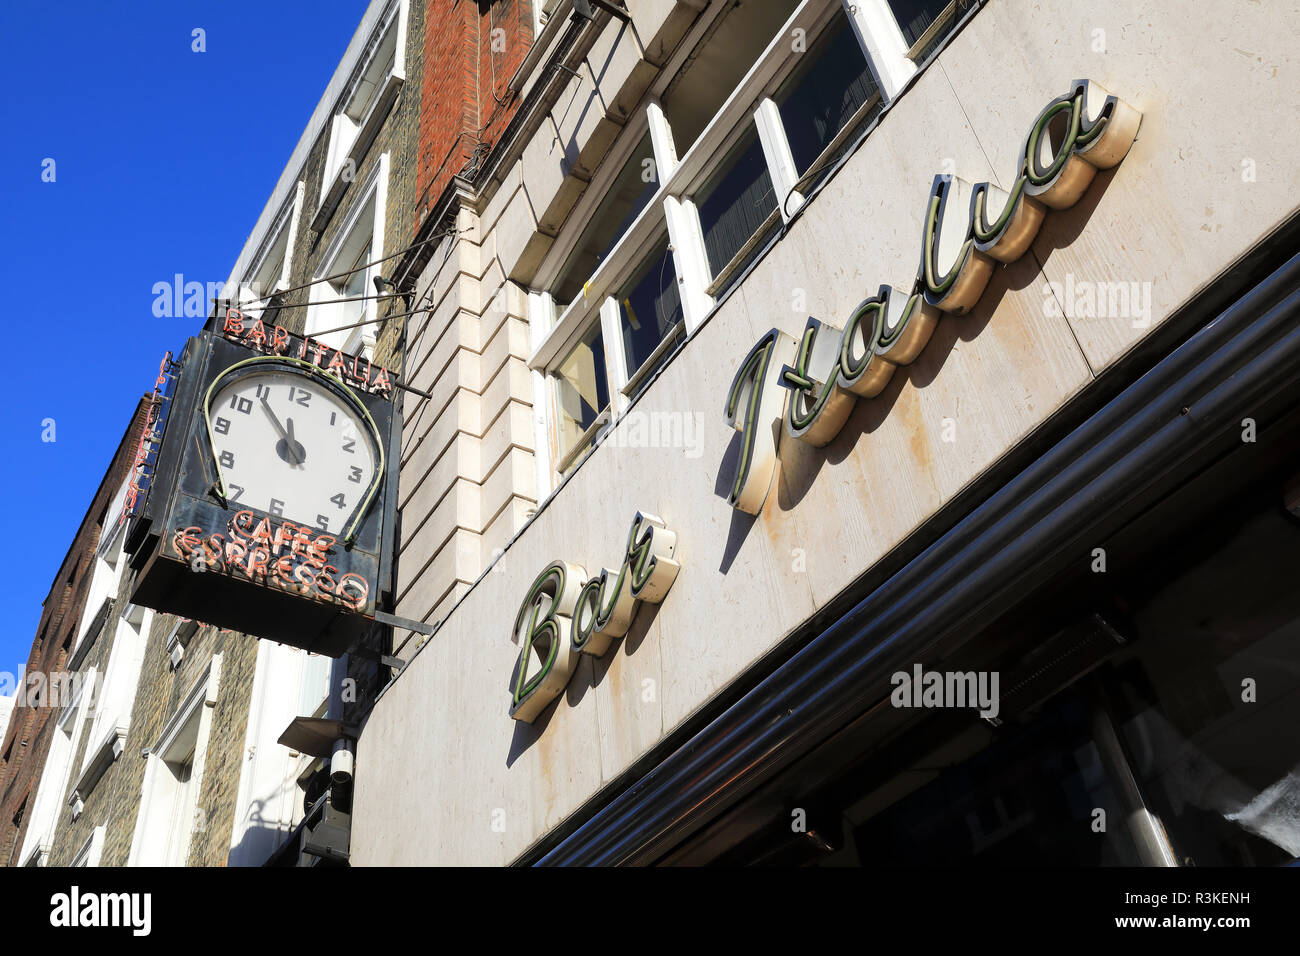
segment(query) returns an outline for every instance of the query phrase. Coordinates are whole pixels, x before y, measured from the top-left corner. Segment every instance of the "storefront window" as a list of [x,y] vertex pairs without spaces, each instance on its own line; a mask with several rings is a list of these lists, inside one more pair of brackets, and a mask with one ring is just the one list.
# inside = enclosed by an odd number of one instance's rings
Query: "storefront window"
[[1028,726],[996,732],[973,729],[967,736],[976,747],[985,732],[991,744],[973,756],[945,769],[916,767],[901,776],[933,780],[864,825],[855,834],[858,862],[863,865],[910,866],[1140,865],[1142,861],[1122,817],[1098,832],[1094,825],[1095,809],[1114,810],[1119,805],[1093,736],[1093,715],[1086,699],[1071,694],[1053,703]]
[[1114,691],[1126,744],[1145,794],[1164,825],[1181,863],[1202,866],[1275,865],[1300,857],[1300,673],[1300,590],[1295,587],[1295,557],[1300,551],[1300,524],[1277,511],[1250,520],[1214,554],[1157,591],[1134,615],[1134,648],[1115,663]]
[[1294,587],[1295,556],[1300,550],[1300,523],[1274,506],[1261,511],[1238,502],[1238,513],[1161,543],[1151,558],[1111,572],[1124,614],[1117,627],[1123,638],[1089,675],[1057,677],[1068,685],[1041,704],[1017,711],[996,729],[973,725],[929,754],[914,756],[888,787],[905,795],[851,818],[856,861],[866,865],[1111,865],[1266,866],[1288,864],[1300,857],[1300,653],[1300,590]]

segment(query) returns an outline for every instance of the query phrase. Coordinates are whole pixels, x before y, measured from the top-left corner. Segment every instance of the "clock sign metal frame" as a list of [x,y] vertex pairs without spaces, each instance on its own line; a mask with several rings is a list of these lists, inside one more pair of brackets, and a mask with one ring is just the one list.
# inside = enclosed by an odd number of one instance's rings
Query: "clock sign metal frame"
[[[133,516],[126,543],[135,575],[131,602],[331,656],[346,652],[370,631],[376,612],[392,609],[397,473],[401,423],[400,403],[393,402],[393,374],[368,362],[231,310],[187,343],[170,397],[165,429],[155,454],[145,496]],[[349,491],[330,498],[341,509],[352,504],[342,525],[325,518],[306,491],[295,506],[292,493],[268,499],[264,491],[282,481],[307,482],[296,486],[326,496],[337,480]],[[346,484],[358,470],[327,441],[354,435],[369,446],[372,474],[364,485]],[[260,498],[229,480],[236,457],[228,450],[232,427],[242,436],[240,474],[256,477]],[[215,397],[236,396],[238,427],[214,405]],[[316,399],[308,408],[300,395],[279,393],[282,384],[309,386]],[[253,396],[265,407],[254,416]],[[262,375],[269,384],[250,390]],[[240,382],[250,394],[241,398]]]

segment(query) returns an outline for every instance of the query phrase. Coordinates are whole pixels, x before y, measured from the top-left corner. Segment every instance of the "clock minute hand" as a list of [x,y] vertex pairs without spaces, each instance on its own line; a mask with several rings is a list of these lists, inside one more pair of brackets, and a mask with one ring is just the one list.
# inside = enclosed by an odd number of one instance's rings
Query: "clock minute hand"
[[286,444],[287,453],[293,458],[293,464],[302,464],[302,460],[296,455],[295,446],[291,433],[288,432],[279,420],[270,406],[265,397],[261,397],[261,404],[277,430]]

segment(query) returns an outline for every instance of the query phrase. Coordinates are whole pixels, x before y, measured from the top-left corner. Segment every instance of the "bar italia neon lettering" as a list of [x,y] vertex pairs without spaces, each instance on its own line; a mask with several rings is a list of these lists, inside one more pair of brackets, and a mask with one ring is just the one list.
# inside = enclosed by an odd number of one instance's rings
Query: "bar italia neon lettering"
[[308,336],[299,336],[278,325],[267,327],[260,319],[250,317],[236,309],[228,308],[220,331],[225,338],[265,355],[274,356],[289,356],[310,362],[344,382],[372,393],[391,398],[393,388],[389,371],[381,366],[375,366],[365,357],[348,355]]
[[638,513],[629,532],[623,565],[618,572],[606,568],[588,581],[583,567],[559,560],[547,566],[534,581],[517,615],[512,633],[520,639],[520,651],[512,676],[511,718],[530,723],[566,688],[582,652],[599,658],[607,651],[612,641],[625,635],[634,618],[639,600],[659,604],[675,580],[681,565],[673,559],[677,536],[655,515]]
[[[1098,171],[1116,166],[1128,154],[1141,122],[1141,113],[1089,80],[1079,80],[1040,113],[1025,140],[1018,171],[1009,194],[986,182],[972,185],[948,175],[936,176],[926,206],[920,263],[910,294],[884,286],[856,308],[841,331],[810,318],[799,341],[774,328],[762,336],[743,360],[729,390],[725,411],[728,423],[742,433],[740,460],[727,502],[746,513],[757,514],[765,502],[778,462],[777,418],[784,417],[791,437],[822,447],[838,434],[859,397],[875,397],[887,386],[897,366],[913,363],[927,344],[942,313],[961,316],[977,305],[997,262],[1012,263],[1025,253],[1040,228],[1047,207],[1066,210],[1082,196]],[[778,388],[789,390],[788,402],[775,418],[764,418],[764,409],[780,408]],[[1000,211],[991,223],[988,218],[995,207]]]

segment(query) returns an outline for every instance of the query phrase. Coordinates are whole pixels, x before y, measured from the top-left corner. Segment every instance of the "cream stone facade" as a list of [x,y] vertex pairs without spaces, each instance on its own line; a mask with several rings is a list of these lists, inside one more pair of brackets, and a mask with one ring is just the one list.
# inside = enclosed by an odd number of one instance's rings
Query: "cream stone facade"
[[[673,77],[708,40],[719,3],[629,0],[630,26],[605,17],[565,83],[543,74],[546,51],[522,70],[521,133],[498,144],[492,180],[462,189],[446,214],[452,227],[415,281],[418,309],[408,325],[404,380],[432,396],[405,395],[397,614],[438,626],[434,636],[406,644],[407,665],[370,712],[358,744],[352,862],[363,865],[511,864],[633,781],[666,743],[943,508],[1296,214],[1300,128],[1278,112],[1300,84],[1300,12],[1291,4],[1207,4],[1188,14],[1173,3],[994,0],[977,6],[919,71],[868,22],[886,3],[856,4],[854,27],[870,53],[884,108],[868,134],[721,297],[703,252],[693,198],[770,91],[800,63],[790,43],[802,29],[809,45],[840,5],[832,0],[796,3],[751,57],[744,79],[702,130],[685,141],[659,104]],[[1142,113],[1141,128],[1126,158],[1098,176],[1073,208],[1049,211],[1027,255],[997,269],[971,314],[942,317],[928,347],[875,398],[860,401],[840,433],[822,449],[781,436],[779,473],[759,515],[747,515],[727,503],[739,442],[723,413],[731,382],[750,347],[773,326],[797,339],[810,315],[837,329],[880,284],[910,289],[921,248],[926,196],[937,173],[1010,188],[1034,119],[1077,78],[1088,78]],[[648,128],[656,142],[657,192],[583,288],[591,302],[614,293],[661,230],[670,237],[684,316],[684,341],[633,396],[614,396],[611,431],[563,473],[548,361],[582,330],[546,301],[560,253],[590,219],[623,160]],[[652,512],[676,533],[681,572],[662,603],[642,605],[627,635],[600,658],[583,655],[564,693],[530,725],[508,717],[519,640],[510,627],[537,574],[555,559],[581,566],[589,577],[622,561],[631,519]],[[700,423],[697,445],[660,448],[628,436],[639,414]],[[558,44],[555,28],[538,37],[543,52]]]

